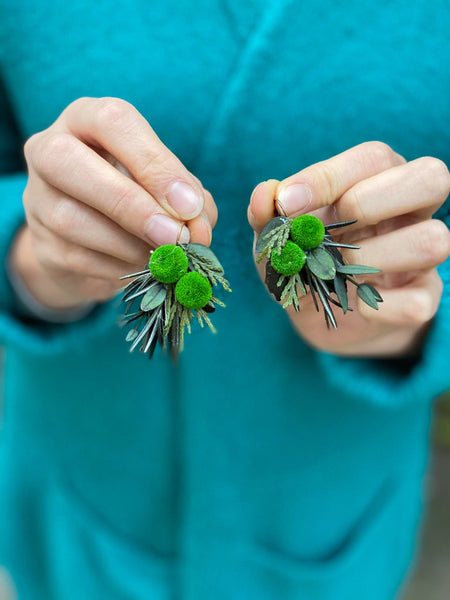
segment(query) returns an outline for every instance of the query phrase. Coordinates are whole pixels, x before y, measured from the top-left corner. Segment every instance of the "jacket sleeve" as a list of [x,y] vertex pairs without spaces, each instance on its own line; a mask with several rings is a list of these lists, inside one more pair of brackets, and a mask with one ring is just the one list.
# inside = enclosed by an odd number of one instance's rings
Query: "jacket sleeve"
[[[338,357],[327,353],[318,353],[318,359],[327,377],[331,380],[332,384],[352,396],[356,395],[363,401],[393,409],[399,408],[413,402],[428,402],[450,388],[450,259],[438,267],[444,287],[440,305],[422,347],[420,355],[416,360],[381,360]],[[450,226],[450,201],[448,201],[435,216]]]
[[15,123],[5,90],[0,81],[0,254],[2,258],[0,270],[0,343],[5,346],[12,345],[21,346],[34,353],[51,353],[62,351],[67,347],[81,347],[114,326],[117,316],[117,301],[111,301],[99,305],[81,320],[73,323],[54,324],[39,320],[24,317],[18,308],[18,302],[9,280],[7,270],[7,257],[10,247],[19,228],[23,225],[25,218],[22,197],[27,181],[22,149],[23,143]]

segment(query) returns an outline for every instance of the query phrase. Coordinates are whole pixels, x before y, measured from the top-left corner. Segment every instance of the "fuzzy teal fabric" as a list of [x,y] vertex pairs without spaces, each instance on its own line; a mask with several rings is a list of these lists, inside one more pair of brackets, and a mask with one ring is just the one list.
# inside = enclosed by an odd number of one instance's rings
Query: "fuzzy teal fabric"
[[[251,254],[252,234],[245,220],[250,191],[261,180],[284,177],[358,143],[379,138],[409,159],[428,154],[450,162],[449,96],[450,92],[449,36],[450,12],[447,0],[343,2],[270,0],[216,0],[147,2],[143,0],[40,2],[5,0],[0,5],[1,122],[0,149],[0,253],[5,256],[23,216],[21,196],[27,180],[21,150],[25,138],[49,126],[68,103],[81,96],[120,96],[141,110],[161,138],[214,195],[221,215],[212,243],[234,288],[227,307],[214,315],[218,336],[195,329],[177,368],[159,353],[149,362],[143,355],[130,355],[115,321],[121,309],[116,300],[100,306],[80,323],[52,325],[20,319],[3,267],[0,273],[0,338],[6,349],[4,381],[4,417],[0,437],[0,562],[11,572],[21,600],[211,600],[392,600],[403,583],[414,553],[422,511],[423,477],[428,458],[430,413],[434,396],[450,386],[450,265],[439,268],[446,286],[440,308],[418,362],[345,359],[311,350],[294,333],[284,312],[267,295],[255,272]],[[448,205],[439,216],[448,220]]]

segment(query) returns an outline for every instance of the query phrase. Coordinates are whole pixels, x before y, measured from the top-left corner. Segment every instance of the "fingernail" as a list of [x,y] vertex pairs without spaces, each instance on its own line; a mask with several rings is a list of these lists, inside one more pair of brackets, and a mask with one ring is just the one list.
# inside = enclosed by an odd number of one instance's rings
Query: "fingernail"
[[177,213],[183,220],[189,220],[199,215],[203,208],[204,200],[189,184],[182,182],[175,182],[171,184],[166,195],[167,202]]
[[150,241],[155,247],[166,244],[184,243],[188,243],[190,239],[190,234],[188,228],[183,225],[180,233],[180,224],[176,222],[169,217],[161,214],[156,214],[150,218],[146,226],[145,231],[146,235]]
[[312,200],[312,189],[306,184],[294,184],[282,189],[279,193],[277,200],[278,205],[282,208],[287,216],[292,216],[297,213],[301,213],[306,211],[310,205]]

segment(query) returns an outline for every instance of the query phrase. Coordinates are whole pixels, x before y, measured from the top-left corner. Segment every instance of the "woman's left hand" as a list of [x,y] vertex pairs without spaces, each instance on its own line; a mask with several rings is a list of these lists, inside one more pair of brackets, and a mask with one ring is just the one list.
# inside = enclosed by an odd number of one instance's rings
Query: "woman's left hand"
[[[378,311],[370,308],[359,299],[353,286],[349,286],[349,305],[355,309],[344,316],[338,308],[335,312],[338,324],[338,330],[327,330],[323,314],[316,312],[310,294],[300,299],[300,313],[289,307],[288,312],[295,329],[313,347],[340,355],[391,357],[409,356],[417,353],[439,305],[443,287],[436,266],[448,259],[450,252],[450,233],[446,224],[431,217],[445,201],[450,192],[450,174],[445,164],[436,158],[424,157],[408,162],[382,142],[366,142],[327,160],[308,167],[281,182],[272,180],[259,184],[253,192],[248,211],[249,222],[257,234],[277,213],[293,217],[303,213],[314,213],[327,223],[357,219],[357,223],[332,233],[335,240],[362,246],[359,250],[342,250],[347,263],[368,265],[382,269],[382,274],[356,277],[360,281],[367,281],[374,284],[384,298]],[[257,266],[263,279],[264,263]]]

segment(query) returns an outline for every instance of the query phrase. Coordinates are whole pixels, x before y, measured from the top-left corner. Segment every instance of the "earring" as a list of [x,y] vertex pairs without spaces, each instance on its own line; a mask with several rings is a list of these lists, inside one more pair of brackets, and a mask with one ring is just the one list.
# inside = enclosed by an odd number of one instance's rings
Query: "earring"
[[356,286],[358,296],[368,305],[374,309],[378,309],[378,303],[384,301],[375,287],[367,283],[358,283],[351,275],[373,274],[381,272],[380,269],[362,265],[346,265],[339,248],[359,249],[359,246],[335,242],[332,238],[331,231],[354,224],[356,220],[324,225],[320,219],[313,215],[304,214],[292,219],[285,216],[278,216],[268,222],[258,237],[255,248],[258,263],[267,258],[265,277],[265,283],[268,290],[286,308],[292,305],[296,311],[300,311],[299,296],[306,296],[310,292],[316,309],[319,313],[319,301],[322,307],[327,327],[338,328],[331,304],[337,306],[345,313],[352,310],[349,306],[347,288],[349,283]]
[[[164,351],[168,347],[173,361],[176,362],[184,346],[185,329],[191,334],[191,321],[195,316],[202,328],[206,324],[212,332],[216,332],[209,316],[218,306],[225,307],[224,303],[215,296],[212,288],[220,284],[224,290],[231,292],[228,281],[224,277],[224,269],[211,249],[201,244],[191,243],[163,245],[151,252],[147,267],[142,271],[124,276],[120,279],[135,278],[124,290],[122,300],[126,305],[125,313],[119,323],[120,327],[133,323],[133,327],[126,336],[126,341],[131,342],[130,353],[139,346],[139,351],[147,354],[151,359],[158,343]],[[139,302],[139,308],[131,313],[134,302]]]

